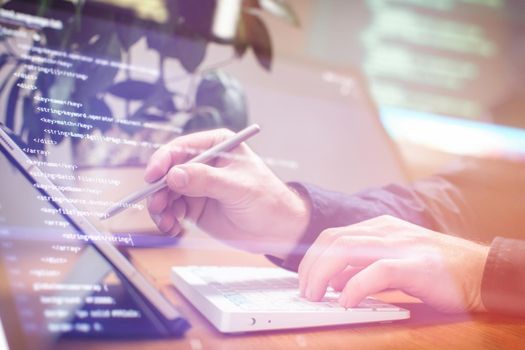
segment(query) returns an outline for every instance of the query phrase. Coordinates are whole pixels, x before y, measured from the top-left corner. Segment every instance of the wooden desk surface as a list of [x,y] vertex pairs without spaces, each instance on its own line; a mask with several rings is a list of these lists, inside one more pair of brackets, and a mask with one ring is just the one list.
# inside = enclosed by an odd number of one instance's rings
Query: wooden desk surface
[[270,349],[464,349],[525,349],[525,320],[479,314],[475,315],[444,315],[436,312],[417,301],[401,293],[393,292],[380,294],[383,300],[399,304],[411,311],[411,319],[392,323],[344,326],[321,328],[224,335],[220,333],[169,284],[169,270],[172,265],[189,265],[210,264],[252,266],[272,266],[265,258],[235,250],[200,235],[185,238],[181,244],[173,247],[152,249],[135,249],[130,252],[136,264],[140,266],[142,271],[148,274],[165,294],[189,320],[192,326],[184,339],[131,341],[74,341],[60,344],[65,348],[98,349],[186,349],[190,350],[213,349],[243,350]]

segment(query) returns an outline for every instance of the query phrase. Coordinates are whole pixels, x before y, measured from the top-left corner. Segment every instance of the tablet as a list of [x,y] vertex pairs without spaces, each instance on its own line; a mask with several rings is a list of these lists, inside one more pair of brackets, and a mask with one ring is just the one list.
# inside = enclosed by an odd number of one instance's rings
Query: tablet
[[1,342],[6,342],[12,349],[37,348],[51,348],[58,339],[66,336],[101,337],[182,336],[190,325],[179,313],[128,261],[113,245],[111,235],[98,232],[45,175],[15,142],[15,138],[3,126],[0,130],[0,178],[4,184],[0,188],[0,302]]

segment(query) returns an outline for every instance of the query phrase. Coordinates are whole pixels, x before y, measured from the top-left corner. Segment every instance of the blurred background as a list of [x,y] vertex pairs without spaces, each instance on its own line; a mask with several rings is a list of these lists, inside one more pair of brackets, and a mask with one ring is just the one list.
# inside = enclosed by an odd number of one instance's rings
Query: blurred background
[[[307,0],[290,2],[301,18],[301,29],[293,31],[276,20],[270,26],[277,50],[287,55],[304,57],[341,67],[358,67],[367,78],[372,96],[379,107],[382,120],[389,133],[395,140],[413,178],[433,173],[455,156],[498,157],[525,158],[525,2],[518,0],[439,0],[435,1],[415,0]],[[344,75],[336,79],[344,90]]]

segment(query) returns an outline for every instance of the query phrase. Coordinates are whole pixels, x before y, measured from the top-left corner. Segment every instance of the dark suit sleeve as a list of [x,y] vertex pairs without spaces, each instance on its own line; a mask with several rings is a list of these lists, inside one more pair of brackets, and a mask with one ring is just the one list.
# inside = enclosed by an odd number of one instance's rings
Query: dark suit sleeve
[[525,240],[505,239],[497,236],[492,243],[488,258],[486,262],[481,289],[483,302],[488,311],[510,314],[525,317]]
[[274,262],[290,270],[297,270],[299,263],[307,250],[325,228],[346,226],[382,215],[391,215],[424,227],[442,232],[464,232],[470,229],[469,224],[471,214],[457,215],[457,213],[467,213],[468,209],[462,200],[459,192],[451,184],[439,177],[434,177],[408,186],[391,184],[381,188],[374,188],[350,195],[324,190],[312,185],[300,183],[288,184],[310,201],[311,215],[308,226],[301,239],[287,259],[283,261],[268,257]]
[[[495,160],[464,159],[438,175],[406,185],[390,185],[380,188],[370,189],[351,195],[323,190],[311,185],[299,183],[288,184],[309,200],[312,208],[310,222],[302,238],[288,258],[283,261],[270,257],[273,262],[287,269],[296,270],[307,249],[324,229],[349,225],[378,216],[388,214],[436,231],[457,236],[487,244],[492,243],[483,278],[482,295],[485,306],[491,311],[525,315],[525,242],[520,234],[525,233],[525,163]],[[515,239],[496,237],[498,235],[504,235]]]

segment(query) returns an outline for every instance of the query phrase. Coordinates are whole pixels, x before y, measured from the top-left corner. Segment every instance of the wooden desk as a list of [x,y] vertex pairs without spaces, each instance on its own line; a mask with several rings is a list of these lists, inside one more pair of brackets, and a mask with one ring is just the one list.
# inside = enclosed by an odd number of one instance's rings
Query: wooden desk
[[483,315],[444,315],[436,312],[417,301],[401,293],[383,293],[380,297],[389,302],[397,303],[411,311],[411,319],[387,324],[376,324],[307,329],[226,335],[220,333],[169,284],[169,270],[172,265],[213,264],[251,266],[272,266],[265,258],[235,250],[200,235],[185,238],[179,246],[159,249],[134,249],[131,254],[136,263],[150,276],[163,292],[189,320],[192,326],[184,339],[132,341],[101,341],[69,342],[61,344],[64,348],[99,349],[186,349],[190,350],[213,349],[238,350],[273,349],[432,349],[525,349],[525,320]]

